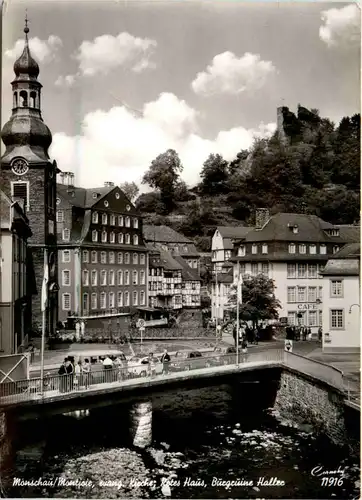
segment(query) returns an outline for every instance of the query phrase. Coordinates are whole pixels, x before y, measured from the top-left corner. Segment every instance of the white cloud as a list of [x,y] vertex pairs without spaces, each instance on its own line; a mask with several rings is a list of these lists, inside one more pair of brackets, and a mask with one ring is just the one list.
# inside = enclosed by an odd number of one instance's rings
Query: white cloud
[[[32,56],[40,63],[45,64],[52,61],[55,57],[58,51],[62,46],[62,41],[59,37],[51,34],[47,40],[42,40],[36,37],[29,39],[29,46]],[[5,51],[5,57],[13,61],[20,56],[24,48],[24,39],[18,39],[14,45],[11,49]]]
[[92,41],[83,41],[74,57],[79,63],[79,67],[81,74],[88,76],[92,76],[96,74],[108,74],[112,69],[122,66],[129,66],[132,71],[139,72],[151,67],[150,57],[153,49],[157,46],[157,42],[151,39],[135,37],[127,32],[123,32],[116,36],[108,35],[104,35],[97,37]]
[[361,16],[360,9],[357,5],[351,4],[338,9],[339,8],[333,8],[322,12],[322,20],[324,24],[319,28],[319,35],[322,41],[326,43],[330,47],[336,46],[349,48],[352,47],[360,47],[361,25]]
[[277,70],[271,61],[263,61],[259,54],[245,53],[242,57],[238,58],[234,53],[228,51],[217,55],[213,59],[211,64],[207,66],[206,71],[199,72],[191,85],[195,93],[199,94],[210,95],[218,93],[233,94],[237,94],[248,90],[261,88],[266,82],[267,78]]
[[97,110],[86,115],[83,121],[81,135],[73,137],[60,133],[54,134],[51,155],[56,159],[61,170],[75,172],[77,185],[88,187],[102,185],[106,181],[112,181],[118,184],[125,181],[140,181],[144,173],[149,167],[153,159],[170,148],[174,148],[178,153],[184,166],[182,177],[189,185],[199,181],[199,173],[203,163],[210,153],[220,153],[228,160],[232,160],[240,150],[250,147],[255,136],[271,135],[275,128],[275,124],[261,125],[257,129],[249,130],[239,127],[219,132],[214,140],[206,139],[197,134],[197,112],[184,101],[172,94],[164,93],[155,101],[144,104],[142,116],[136,116],[127,108],[123,106],[113,108],[108,111]]
[[62,86],[69,87],[73,86],[76,81],[78,77],[78,75],[67,75],[65,76],[59,76],[55,82],[55,85],[58,86]]

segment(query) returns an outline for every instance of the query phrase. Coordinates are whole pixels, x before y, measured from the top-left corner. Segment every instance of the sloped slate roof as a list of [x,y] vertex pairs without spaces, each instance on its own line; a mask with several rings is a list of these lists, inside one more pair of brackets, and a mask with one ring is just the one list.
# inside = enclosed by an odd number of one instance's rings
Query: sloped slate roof
[[188,281],[201,281],[201,279],[197,271],[189,266],[185,260],[180,256],[173,256],[174,260],[175,260],[182,266],[182,270],[181,272],[183,280]]
[[254,228],[249,226],[239,226],[235,227],[223,226],[218,226],[217,229],[223,238],[228,238],[232,239],[237,238],[242,238],[246,236],[246,234]]
[[[167,270],[182,270],[182,266],[175,260],[170,252],[164,251],[159,251],[159,259],[156,258],[158,257],[152,257],[153,261],[153,265],[156,267],[162,267]],[[159,260],[159,263],[157,263],[157,260]]]
[[[92,188],[87,189],[78,187],[69,187],[63,184],[57,184],[57,193],[59,194],[71,204],[83,208],[89,208],[100,201],[106,195],[116,188],[116,186],[111,186]],[[93,198],[94,193],[100,194],[97,198]]]
[[329,276],[359,276],[360,272],[360,262],[358,258],[352,259],[335,259],[333,258],[328,261],[324,269],[321,274]]
[[144,225],[143,228],[144,239],[150,242],[157,241],[155,242],[176,243],[194,243],[189,239],[172,229],[171,227],[163,225],[158,226],[154,225]]
[[340,229],[340,235],[343,240],[347,242],[360,242],[361,238],[360,226],[350,225],[337,225],[339,226],[335,226]]
[[[314,215],[285,213],[278,213],[270,218],[263,228],[259,230],[254,229],[246,234],[244,240],[249,242],[275,240],[279,241],[314,242],[330,242],[343,243],[341,236],[330,236],[324,231],[327,229],[332,229],[336,227]],[[293,232],[288,225],[294,226],[298,226],[298,233]]]
[[333,260],[338,259],[359,259],[360,257],[360,244],[359,242],[357,243],[351,243],[344,246],[343,248],[333,255]]

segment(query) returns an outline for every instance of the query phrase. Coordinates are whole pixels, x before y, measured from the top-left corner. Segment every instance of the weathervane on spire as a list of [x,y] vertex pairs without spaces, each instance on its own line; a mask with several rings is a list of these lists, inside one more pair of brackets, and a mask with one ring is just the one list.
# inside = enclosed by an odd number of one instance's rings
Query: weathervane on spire
[[26,34],[26,38],[28,33],[29,33],[28,22],[27,10],[26,8],[25,18],[25,22],[24,33]]

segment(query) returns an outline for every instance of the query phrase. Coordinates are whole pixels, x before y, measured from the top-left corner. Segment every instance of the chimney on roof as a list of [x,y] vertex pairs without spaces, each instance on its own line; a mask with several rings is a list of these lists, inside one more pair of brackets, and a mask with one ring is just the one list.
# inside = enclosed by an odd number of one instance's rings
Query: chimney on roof
[[61,180],[61,184],[65,185],[69,188],[73,188],[74,186],[74,173],[70,172],[61,172],[60,175]]
[[264,208],[257,208],[255,214],[255,228],[258,229],[262,229],[262,228],[268,221],[270,217],[269,210],[270,209]]
[[107,181],[109,182],[104,182],[104,187],[114,187],[114,182],[111,182]]

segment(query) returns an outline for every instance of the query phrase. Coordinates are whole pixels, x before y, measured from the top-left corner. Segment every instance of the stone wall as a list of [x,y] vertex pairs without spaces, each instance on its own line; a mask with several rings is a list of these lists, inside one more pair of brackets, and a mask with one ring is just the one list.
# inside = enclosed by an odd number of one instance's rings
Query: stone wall
[[336,391],[326,387],[314,383],[293,373],[285,371],[281,372],[280,386],[277,395],[274,408],[278,411],[281,417],[299,424],[311,424],[316,431],[327,435],[331,440],[337,444],[342,445],[346,444],[347,435],[344,416],[345,408],[342,395]]

